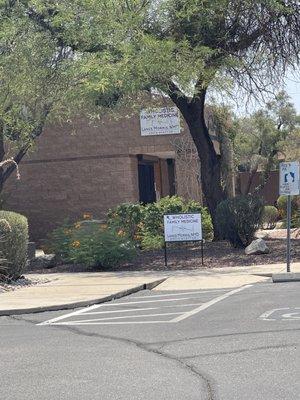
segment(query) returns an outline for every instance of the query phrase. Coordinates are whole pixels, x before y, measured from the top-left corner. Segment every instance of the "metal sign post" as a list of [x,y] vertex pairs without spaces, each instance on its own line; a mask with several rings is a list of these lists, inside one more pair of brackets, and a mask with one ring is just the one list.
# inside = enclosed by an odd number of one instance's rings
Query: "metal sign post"
[[164,247],[164,252],[165,264],[166,269],[168,265],[167,254],[167,243],[165,240]]
[[280,174],[279,191],[280,195],[287,195],[287,252],[286,256],[287,270],[288,273],[291,272],[291,218],[291,195],[300,195],[300,173],[299,162],[287,162],[283,163],[280,163]]
[[291,256],[291,214],[291,197],[289,194],[287,197],[287,272],[290,272]]

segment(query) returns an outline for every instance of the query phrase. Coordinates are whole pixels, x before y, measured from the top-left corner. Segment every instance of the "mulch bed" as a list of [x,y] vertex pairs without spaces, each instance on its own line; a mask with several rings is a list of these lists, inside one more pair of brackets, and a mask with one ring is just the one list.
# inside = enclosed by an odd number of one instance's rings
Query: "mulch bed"
[[[201,263],[201,252],[200,247],[169,248],[168,253],[168,268],[166,269],[164,263],[164,250],[157,251],[141,252],[134,262],[115,268],[105,269],[105,271],[129,271],[152,270],[160,271],[173,270],[187,270],[203,268],[226,267],[244,266],[265,264],[284,263],[286,255],[286,241],[282,239],[270,239],[266,241],[271,253],[264,255],[258,255],[246,256],[243,249],[234,249],[226,242],[209,242],[204,245],[204,267]],[[26,273],[47,273],[70,272],[81,272],[96,271],[96,269],[88,269],[81,265],[60,265],[54,268],[30,271]],[[292,262],[300,262],[300,239],[292,240]]]

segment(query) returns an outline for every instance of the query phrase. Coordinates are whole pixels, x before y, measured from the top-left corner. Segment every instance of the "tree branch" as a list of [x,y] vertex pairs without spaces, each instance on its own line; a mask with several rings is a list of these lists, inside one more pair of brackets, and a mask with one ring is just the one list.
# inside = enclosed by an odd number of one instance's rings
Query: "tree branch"
[[167,93],[171,99],[181,112],[186,120],[187,116],[188,118],[188,98],[173,81],[171,81],[167,83],[168,88]]
[[27,145],[20,149],[16,156],[13,158],[6,161],[10,161],[5,164],[10,164],[8,168],[3,172],[2,177],[1,185],[3,186],[3,185],[15,170],[17,170],[17,178],[19,179],[18,165],[26,154],[31,146],[30,144]]

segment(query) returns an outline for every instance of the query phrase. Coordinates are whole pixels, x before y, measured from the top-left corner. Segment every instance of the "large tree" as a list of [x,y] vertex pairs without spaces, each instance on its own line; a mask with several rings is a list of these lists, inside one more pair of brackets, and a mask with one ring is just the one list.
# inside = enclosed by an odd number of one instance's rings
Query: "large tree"
[[[56,39],[48,29],[44,29],[31,18],[29,2],[11,0],[0,2],[0,175],[0,193],[11,175],[26,154],[33,148],[38,137],[42,134],[47,123],[68,119],[81,113],[91,113],[101,105],[110,108],[112,101],[112,89],[115,79],[115,68],[110,59],[111,55],[108,48],[98,49],[97,57],[87,52],[77,52],[65,42]],[[106,32],[101,35],[106,39]],[[12,160],[1,164],[6,159]],[[98,32],[98,40],[102,33]]]
[[[298,64],[300,45],[300,2],[290,1],[281,1],[221,0],[215,1],[193,0],[160,1],[156,11],[155,24],[150,23],[144,33],[159,43],[169,41],[175,42],[176,48],[182,51],[186,60],[187,66],[178,64],[178,72],[167,77],[162,87],[180,110],[189,127],[201,161],[201,170],[202,186],[208,206],[214,221],[216,206],[225,196],[222,184],[221,160],[214,148],[205,119],[204,109],[208,90],[213,86],[222,88],[223,80],[227,86],[226,78],[231,79],[235,86],[257,94],[271,89],[274,82],[283,78],[286,67]],[[180,67],[190,72],[191,86],[185,85],[186,75],[181,80]],[[176,51],[172,51],[176,58]],[[183,60],[180,53],[179,60]]]
[[[221,163],[220,157],[216,152],[209,133],[204,112],[208,90],[213,87],[219,90],[233,88],[242,88],[255,95],[271,89],[272,85],[282,79],[287,68],[295,66],[299,61],[300,39],[300,6],[297,0],[265,0],[261,1],[247,0],[108,0],[104,1],[88,0],[62,0],[58,2],[43,0],[23,1],[27,8],[27,15],[42,28],[48,30],[58,42],[69,46],[74,50],[97,55],[105,49],[109,50],[114,49],[111,61],[116,62],[120,57],[124,57],[124,46],[127,52],[122,68],[117,70],[119,88],[115,91],[117,97],[121,91],[155,88],[168,95],[181,112],[188,126],[201,162],[201,181],[206,201],[216,227],[215,214],[217,204],[226,197],[222,184]],[[111,39],[121,25],[126,34],[123,41],[116,46]],[[106,41],[99,33],[101,26],[108,21],[114,20],[114,28],[107,30]],[[107,10],[105,22],[103,18],[103,10]]]

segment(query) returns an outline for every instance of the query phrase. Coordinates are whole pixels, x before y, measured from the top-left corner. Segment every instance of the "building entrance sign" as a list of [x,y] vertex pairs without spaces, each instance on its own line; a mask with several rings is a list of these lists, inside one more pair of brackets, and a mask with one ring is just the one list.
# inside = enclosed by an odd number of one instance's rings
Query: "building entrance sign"
[[193,241],[198,241],[202,240],[202,232],[201,213],[183,213],[181,214],[168,214],[164,215],[164,231],[165,241],[168,242]]
[[153,108],[145,109],[141,110],[140,115],[141,136],[151,136],[160,135],[175,134],[179,134],[181,130],[180,125],[180,119],[179,110],[175,107],[162,107],[160,108]]
[[203,245],[202,226],[201,213],[179,213],[177,214],[164,214],[164,228],[165,250],[165,266],[167,266],[167,243],[190,242],[201,242],[201,247],[202,265],[203,263]]

